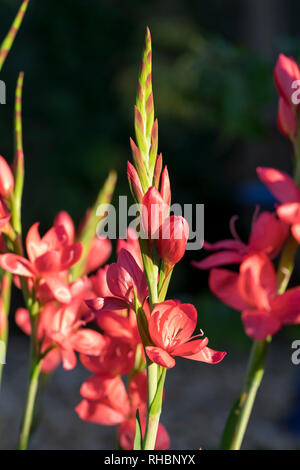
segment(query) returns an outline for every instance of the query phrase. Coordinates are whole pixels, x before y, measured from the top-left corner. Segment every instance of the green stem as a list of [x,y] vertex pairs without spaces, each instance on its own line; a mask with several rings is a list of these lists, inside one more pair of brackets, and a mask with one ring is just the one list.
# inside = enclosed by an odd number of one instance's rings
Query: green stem
[[27,394],[21,427],[18,450],[26,450],[28,445],[34,413],[34,408],[37,395],[42,359],[39,354],[37,345],[38,323],[38,315],[34,311],[34,302],[33,305],[33,314],[31,318],[32,327],[32,331],[30,347],[30,367]]
[[[236,450],[240,449],[252,410],[257,392],[263,377],[264,371],[264,366],[268,349],[272,338],[269,337],[261,341],[254,341],[252,346],[247,373],[241,394],[233,406],[225,426],[221,442],[221,449]],[[295,258],[298,245],[290,233],[281,255],[277,272],[277,276],[278,294],[281,295],[286,289],[293,271]]]
[[38,389],[39,378],[41,366],[41,361],[36,361],[38,362],[33,363],[31,367],[25,407],[21,428],[18,450],[27,450],[28,445],[34,412],[34,407]]
[[[6,355],[8,341],[9,331],[9,327],[8,320],[10,308],[11,292],[12,277],[11,273],[5,272],[2,278],[2,284],[1,289],[2,301],[4,313],[7,319],[5,326],[0,336],[0,340],[4,343],[5,353]],[[3,368],[4,364],[0,360],[0,391],[1,389],[2,382]]]
[[252,346],[246,378],[243,387],[242,392],[232,409],[226,424],[222,438],[221,445],[221,449],[234,450],[239,450],[241,446],[247,427],[257,392],[261,382],[264,372],[264,365],[271,337],[269,337],[262,341],[254,341]]

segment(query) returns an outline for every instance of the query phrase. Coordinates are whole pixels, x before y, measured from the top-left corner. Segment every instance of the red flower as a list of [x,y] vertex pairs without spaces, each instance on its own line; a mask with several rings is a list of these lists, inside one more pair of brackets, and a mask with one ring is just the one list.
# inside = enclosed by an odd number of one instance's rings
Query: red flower
[[210,273],[209,284],[212,291],[218,298],[231,307],[242,312],[242,319],[246,333],[252,338],[256,340],[261,340],[275,333],[285,324],[298,323],[298,315],[300,312],[299,301],[300,303],[300,287],[290,289],[281,295],[277,295],[276,274],[273,265],[269,259],[265,254],[261,253],[249,257],[240,265],[240,274],[223,269],[212,269]]
[[162,196],[159,192],[155,187],[150,187],[144,196],[142,200],[141,213],[141,223],[144,234],[143,237],[147,236],[149,240],[157,239],[159,234],[159,229],[165,220],[168,215],[170,209],[168,203],[164,200]]
[[143,305],[148,294],[146,278],[143,271],[138,265],[131,254],[126,249],[121,249],[116,263],[111,264],[107,270],[106,279],[108,288],[112,295],[89,300],[86,301],[87,305],[94,311],[105,310],[111,310],[129,308],[134,308],[134,292],[136,292],[137,297],[141,305]]
[[80,355],[80,359],[82,363],[87,369],[96,374],[116,376],[119,375],[126,375],[133,369],[135,358],[135,350],[131,347],[129,343],[119,339],[112,338],[108,336],[104,336],[105,344],[99,356],[91,356],[83,354]]
[[291,108],[282,97],[280,97],[278,107],[277,122],[279,129],[283,135],[288,136],[286,137],[293,138],[297,133],[297,121],[296,117]]
[[268,168],[258,167],[257,172],[258,176],[267,187],[276,199],[278,199],[282,204],[278,205],[277,210],[277,214],[280,219],[286,223],[291,225],[291,230],[295,239],[300,243],[300,189],[289,175],[285,173],[272,168]]
[[[83,399],[75,409],[81,419],[98,424],[107,425],[119,425],[118,432],[118,439],[122,449],[128,450],[132,450],[134,441],[135,431],[135,420],[136,410],[139,409],[143,434],[145,430],[146,416],[146,403],[147,389],[146,376],[145,371],[136,375],[130,382],[127,394],[125,386],[121,378],[102,375],[94,375],[84,382],[80,390]],[[160,423],[155,448],[158,450],[167,450],[170,445],[170,440],[167,431]]]
[[156,305],[149,320],[149,331],[153,346],[146,346],[146,352],[150,360],[164,367],[169,368],[174,367],[175,363],[174,356],[181,356],[189,359],[211,363],[215,364],[221,361],[226,353],[224,352],[214,351],[207,347],[208,338],[199,339],[193,340],[202,335],[192,336],[197,324],[197,312],[194,306],[190,304],[182,304],[176,300],[169,300]]
[[161,228],[160,232],[160,236],[157,243],[158,253],[159,251],[160,256],[166,265],[173,266],[181,260],[184,255],[188,238],[189,232],[189,226],[187,222],[184,218],[180,216],[176,216],[172,215],[165,220]]
[[292,87],[293,82],[300,79],[300,71],[298,66],[295,61],[291,58],[287,57],[283,54],[280,54],[277,61],[274,71],[274,79],[279,93],[283,98],[288,105],[294,106],[291,99],[292,95],[296,89]]
[[205,242],[203,247],[207,250],[220,251],[212,255],[199,262],[194,261],[192,264],[199,269],[208,269],[224,265],[233,264],[238,264],[254,253],[259,252],[264,252],[273,259],[278,254],[283,244],[287,237],[288,231],[288,225],[279,220],[271,213],[265,211],[258,215],[253,222],[251,231],[247,245],[240,240],[235,230],[234,224],[235,218],[232,219],[231,225],[231,229],[234,239],[225,240],[212,244]]
[[0,266],[7,271],[20,276],[28,277],[39,283],[41,278],[46,284],[54,298],[61,302],[69,302],[72,298],[66,282],[66,274],[69,268],[79,260],[82,252],[82,247],[81,243],[69,244],[67,234],[63,226],[58,226],[52,227],[41,239],[38,230],[39,223],[35,223],[30,229],[27,234],[26,243],[27,253],[30,260],[15,254],[7,253],[0,256]]
[[13,174],[10,167],[4,158],[0,155],[0,195],[5,198],[8,197],[14,188],[14,179]]

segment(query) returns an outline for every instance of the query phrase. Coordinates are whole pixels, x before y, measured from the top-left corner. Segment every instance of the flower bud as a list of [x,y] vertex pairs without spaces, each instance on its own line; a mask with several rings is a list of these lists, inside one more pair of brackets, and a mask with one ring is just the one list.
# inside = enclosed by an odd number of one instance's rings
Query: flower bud
[[160,231],[160,236],[157,243],[157,247],[161,258],[167,266],[173,266],[181,260],[184,255],[189,234],[189,226],[187,220],[180,216],[169,216],[165,221]]
[[165,166],[161,176],[161,182],[160,193],[162,197],[166,204],[168,204],[170,207],[171,199],[171,192],[169,176],[167,168],[167,166]]
[[297,133],[297,120],[291,108],[285,101],[281,96],[279,100],[277,119],[277,123],[280,131],[284,135],[288,137],[294,137]]
[[141,202],[141,201],[143,197],[143,192],[140,180],[137,172],[133,165],[128,161],[127,164],[127,174],[128,180],[132,195],[137,202]]
[[142,202],[141,214],[142,226],[145,235],[148,234],[149,239],[154,239],[158,238],[158,231],[161,226],[168,215],[169,211],[169,206],[166,204],[158,190],[154,187],[150,187],[146,194],[144,196]]
[[295,91],[293,84],[296,80],[300,80],[300,70],[298,66],[294,60],[290,58],[285,56],[284,54],[280,54],[277,61],[274,71],[274,77],[275,83],[279,93],[284,99],[289,104],[294,105],[292,101],[292,96]]
[[14,179],[12,171],[10,167],[4,158],[0,155],[0,195],[3,197],[7,197],[12,191],[14,187]]

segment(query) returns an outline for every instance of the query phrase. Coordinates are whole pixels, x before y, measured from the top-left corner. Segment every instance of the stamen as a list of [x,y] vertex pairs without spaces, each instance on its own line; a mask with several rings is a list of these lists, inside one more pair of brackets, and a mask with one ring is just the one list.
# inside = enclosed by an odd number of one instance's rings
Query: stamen
[[229,227],[230,225],[230,231],[234,239],[242,243],[242,242],[236,230],[235,224],[239,217],[236,215],[230,219]]

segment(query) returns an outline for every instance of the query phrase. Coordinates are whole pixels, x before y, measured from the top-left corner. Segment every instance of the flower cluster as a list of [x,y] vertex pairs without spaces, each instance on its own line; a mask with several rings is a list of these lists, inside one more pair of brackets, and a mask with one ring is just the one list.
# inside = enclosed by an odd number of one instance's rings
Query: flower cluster
[[[220,299],[234,309],[242,312],[242,319],[246,333],[255,340],[263,340],[279,331],[283,325],[300,323],[300,287],[291,288],[285,291],[292,271],[279,263],[277,277],[273,261],[282,250],[287,247],[287,255],[294,243],[300,243],[300,192],[298,176],[298,164],[299,158],[296,138],[298,130],[299,114],[299,107],[293,103],[292,96],[295,90],[295,81],[300,79],[300,71],[297,64],[291,59],[280,53],[274,72],[275,81],[279,94],[278,126],[281,131],[293,141],[295,153],[295,176],[296,182],[287,174],[273,168],[257,168],[257,175],[279,203],[275,203],[275,214],[266,211],[254,215],[250,236],[247,244],[241,241],[236,232],[233,218],[231,224],[233,239],[225,240],[212,244],[205,242],[204,249],[217,252],[198,262],[192,262],[199,269],[210,269],[209,284],[211,291]],[[232,264],[239,264],[239,272],[230,271],[219,267]],[[285,261],[286,254],[284,250],[281,259]]]

